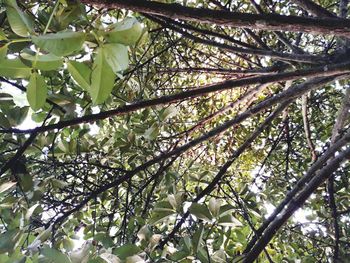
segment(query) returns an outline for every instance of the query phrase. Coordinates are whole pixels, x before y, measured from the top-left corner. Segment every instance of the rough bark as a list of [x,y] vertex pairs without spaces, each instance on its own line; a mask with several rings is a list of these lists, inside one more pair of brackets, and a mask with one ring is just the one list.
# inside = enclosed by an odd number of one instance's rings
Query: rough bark
[[298,32],[304,32],[313,34],[317,34],[341,36],[350,36],[350,20],[339,18],[316,18],[292,16],[287,16],[275,14],[251,14],[235,12],[231,12],[222,10],[214,10],[203,8],[195,8],[187,7],[177,4],[168,4],[152,1],[128,0],[81,0],[82,3],[108,8],[123,8],[139,12],[161,16],[169,18],[202,23],[214,24],[239,28],[246,28],[264,30],[274,30]]

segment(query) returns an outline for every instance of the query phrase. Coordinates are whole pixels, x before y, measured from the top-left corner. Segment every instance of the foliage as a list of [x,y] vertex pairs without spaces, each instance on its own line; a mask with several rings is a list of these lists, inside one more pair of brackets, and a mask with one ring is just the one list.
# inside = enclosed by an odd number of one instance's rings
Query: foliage
[[[349,107],[350,95],[348,79],[350,69],[348,42],[350,21],[341,13],[343,1],[317,1],[312,6],[308,0],[278,1],[147,1],[77,1],[73,0],[27,1],[2,0],[0,6],[0,262],[116,263],[163,262],[266,262],[346,262],[349,249],[349,153]],[[284,24],[289,18],[291,27]]]

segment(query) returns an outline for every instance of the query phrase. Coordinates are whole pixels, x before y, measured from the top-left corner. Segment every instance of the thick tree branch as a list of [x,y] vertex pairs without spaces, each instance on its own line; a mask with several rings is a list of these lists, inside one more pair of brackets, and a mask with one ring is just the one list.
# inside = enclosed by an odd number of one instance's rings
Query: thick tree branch
[[282,71],[287,68],[287,64],[282,64],[281,62],[281,64],[273,66],[268,68],[256,69],[238,70],[234,69],[218,68],[195,67],[181,68],[157,68],[157,72],[160,73],[174,73],[178,72],[195,73],[216,74],[223,75],[239,75],[243,76],[256,75],[263,75],[270,74],[274,72]]
[[[339,258],[340,231],[339,227],[337,205],[335,195],[334,175],[329,178],[327,186],[328,196],[328,200],[331,211],[332,220],[333,220],[334,242],[333,259],[336,263]],[[345,124],[349,117],[350,103],[350,88],[347,86],[345,93],[342,104],[339,110],[335,123],[333,127],[331,139],[331,146],[337,141],[339,134],[344,127]]]
[[171,24],[176,24],[181,26],[181,24],[171,20],[167,19],[164,20],[145,14],[146,17],[162,25],[163,26],[173,30],[181,34],[185,37],[199,43],[207,45],[216,47],[226,51],[231,52],[238,54],[243,54],[261,56],[269,56],[280,60],[289,61],[303,62],[308,63],[319,63],[327,58],[304,54],[292,54],[276,52],[271,50],[267,50],[255,48],[242,48],[229,45],[224,43],[220,43],[215,41],[201,38],[193,35],[185,31],[180,27],[175,26]]
[[338,18],[317,18],[289,16],[274,14],[251,14],[201,8],[195,8],[187,7],[177,4],[169,4],[152,1],[132,0],[82,0],[83,3],[108,8],[123,8],[139,12],[162,16],[164,17],[189,21],[235,27],[265,30],[274,30],[300,32],[305,32],[315,34],[322,34],[340,36],[350,36],[350,20]]

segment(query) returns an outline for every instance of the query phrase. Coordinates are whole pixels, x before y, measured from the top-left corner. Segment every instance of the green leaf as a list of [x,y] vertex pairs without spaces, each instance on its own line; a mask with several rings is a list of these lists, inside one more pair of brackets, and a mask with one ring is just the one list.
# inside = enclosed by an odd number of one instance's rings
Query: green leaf
[[10,189],[16,185],[16,182],[6,182],[0,185],[0,193],[2,193]]
[[191,240],[189,236],[185,236],[185,238],[184,236],[182,240],[183,242],[183,248],[190,253],[191,253],[193,245],[192,244]]
[[20,175],[20,183],[23,189],[23,191],[27,192],[31,190],[32,190],[33,186],[33,180],[32,176],[28,175],[30,174],[25,173],[25,174]]
[[219,226],[220,225],[229,227],[242,226],[242,223],[231,215],[226,215],[221,217],[220,217],[218,221]]
[[98,48],[97,53],[93,66],[91,81],[91,87],[89,90],[90,95],[94,104],[101,104],[107,99],[110,94],[112,90],[114,85],[115,75],[113,71],[107,62],[105,57],[103,48]]
[[212,219],[213,218],[208,208],[203,204],[193,203],[190,207],[189,209],[190,213],[200,219],[210,222]]
[[20,59],[5,59],[1,61],[0,66],[0,76],[12,78],[29,78],[31,74],[31,71],[30,67],[26,66]]
[[67,251],[72,251],[74,248],[74,241],[70,238],[65,238],[62,242],[63,248]]
[[69,104],[74,103],[74,98],[68,95],[58,94],[50,94],[48,98],[52,101],[59,105],[63,106]]
[[66,56],[72,53],[81,49],[83,44],[85,40],[86,34],[82,32],[65,31],[37,36],[32,36],[32,42],[40,48],[57,56]]
[[236,209],[231,205],[228,204],[221,206],[219,212],[219,217],[226,216],[224,215],[228,215],[234,211]]
[[94,238],[94,240],[102,243],[102,245],[106,248],[115,246],[114,245],[113,239],[109,236],[109,235],[104,232],[99,232],[101,233],[95,233]]
[[12,126],[16,126],[21,124],[24,121],[28,114],[29,108],[30,107],[26,106],[21,108],[20,107],[16,107],[12,109],[8,112],[6,113],[7,115],[7,117],[10,122]]
[[190,252],[186,251],[178,251],[176,252],[169,256],[171,257],[169,257],[172,261],[177,262],[178,262],[183,259],[189,256],[190,254]]
[[43,77],[37,73],[36,72],[31,75],[28,86],[27,87],[27,98],[30,105],[33,110],[36,111],[43,107],[46,101],[47,93],[47,86],[45,81]]
[[168,106],[168,107],[164,109],[160,115],[160,119],[163,121],[176,115],[178,111],[176,107],[177,106],[171,105]]
[[84,5],[77,3],[73,1],[69,1],[66,5],[67,6],[61,6],[61,7],[57,12],[55,16],[55,17],[60,25],[60,28],[66,28],[70,23],[78,18],[83,14],[85,13]]
[[203,248],[202,247],[200,248],[199,249],[197,256],[201,263],[207,263],[211,262],[209,260],[207,251]]
[[104,33],[106,38],[108,42],[114,43],[118,43],[126,45],[132,45],[136,44],[136,43],[141,36],[143,30],[141,25],[137,20],[137,19],[132,17],[128,17],[122,21],[117,23],[110,27],[110,31],[105,33]]
[[80,87],[88,91],[90,87],[91,70],[89,66],[82,62],[79,62],[70,60],[67,64],[67,68],[73,79]]
[[0,254],[8,252],[12,252],[16,246],[17,246],[22,233],[19,229],[13,229],[5,232],[0,235]]
[[167,201],[161,201],[157,203],[156,204],[154,208],[154,211],[159,212],[165,211],[174,213],[176,212],[174,208],[169,201],[165,200]]
[[19,107],[15,107],[10,110],[7,113],[6,111],[7,118],[11,125],[12,126],[17,126],[21,124],[25,119],[27,116],[29,109],[29,108],[30,107],[26,106],[21,108]]
[[33,67],[35,61],[35,68],[44,71],[56,70],[57,69],[63,65],[63,59],[60,57],[55,56],[57,55],[50,54],[38,55],[38,56],[27,53],[21,53],[20,56],[24,61],[25,62],[23,63],[28,62],[30,67]]
[[152,233],[149,227],[149,225],[145,225],[138,231],[137,236],[138,237],[140,241],[145,240],[146,240],[146,241],[150,239],[152,235]]
[[8,49],[8,45],[6,44],[0,47],[0,62],[6,58],[7,53]]
[[144,134],[144,138],[151,141],[156,139],[159,133],[159,128],[157,124],[158,123],[154,123],[153,125],[146,130]]
[[219,250],[215,252],[214,252],[211,258],[212,261],[216,263],[225,263],[227,262],[226,257],[225,251],[223,250]]
[[36,239],[41,241],[42,242],[46,241],[51,235],[52,233],[52,226],[51,224],[48,228],[43,230],[36,238]]
[[24,37],[28,36],[32,31],[33,33],[33,22],[29,17],[29,16],[21,11],[17,4],[16,0],[5,0],[7,17],[11,28],[13,32],[20,36]]
[[9,39],[7,38],[5,33],[4,33],[2,29],[0,29],[0,41],[7,40]]
[[197,253],[202,241],[203,236],[204,232],[204,229],[203,224],[201,224],[198,230],[194,233],[193,238],[193,249],[194,253]]
[[133,244],[127,244],[120,247],[116,248],[113,250],[113,254],[117,255],[121,260],[125,260],[127,257],[132,256],[138,254],[141,250],[139,247]]
[[71,261],[68,257],[68,256],[57,250],[52,248],[47,247],[42,249],[41,248],[41,253],[45,258],[49,260],[53,263],[71,263]]
[[30,218],[33,214],[36,209],[41,205],[37,203],[37,204],[34,205],[30,207],[27,211],[25,215],[25,219],[27,220],[31,219]]
[[0,127],[3,128],[10,128],[11,126],[11,125],[7,117],[2,113],[0,113]]
[[149,224],[154,225],[163,221],[169,217],[173,215],[174,215],[174,211],[162,211],[158,212],[153,212],[149,222]]
[[105,58],[107,62],[112,69],[114,73],[117,73],[124,70],[128,68],[129,59],[128,56],[128,51],[126,46],[125,45],[117,44],[107,44],[103,46]]

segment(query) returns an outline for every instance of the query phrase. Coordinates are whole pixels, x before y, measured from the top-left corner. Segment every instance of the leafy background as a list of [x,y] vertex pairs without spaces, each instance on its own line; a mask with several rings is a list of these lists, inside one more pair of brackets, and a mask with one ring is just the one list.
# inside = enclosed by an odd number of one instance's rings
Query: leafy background
[[[194,91],[226,81],[307,69],[321,65],[321,74],[326,60],[344,51],[344,39],[330,35],[314,35],[301,32],[275,32],[180,21],[98,5],[92,6],[69,0],[49,1],[24,1],[6,0],[0,2],[0,127],[0,176],[0,262],[223,262],[240,262],[247,246],[259,227],[308,169],[330,146],[333,126],[348,88],[347,78],[329,82],[286,105],[241,153],[236,152],[277,107],[267,107],[234,126],[219,132],[215,129],[289,88],[304,82],[302,77],[272,81],[266,84],[244,82],[233,88],[170,100],[174,94]],[[337,261],[346,258],[349,248],[349,164],[345,163],[335,172],[334,189],[338,214],[335,219],[325,185],[316,189],[300,211],[284,225],[259,257],[260,262],[328,262],[338,249]],[[198,8],[227,9],[243,13],[274,12],[284,15],[309,16],[306,11],[288,1],[261,1],[260,5],[252,1],[197,1],[178,1],[181,5]],[[319,5],[337,13],[336,1],[318,1]],[[229,161],[229,166],[210,191],[206,190]],[[305,104],[310,136],[305,134]],[[349,127],[349,119],[345,119],[342,129],[345,133]],[[192,142],[207,135],[199,144]],[[158,1],[169,4],[176,1]],[[307,142],[312,141],[314,149]]]

